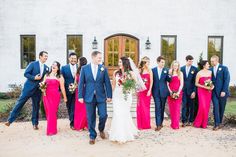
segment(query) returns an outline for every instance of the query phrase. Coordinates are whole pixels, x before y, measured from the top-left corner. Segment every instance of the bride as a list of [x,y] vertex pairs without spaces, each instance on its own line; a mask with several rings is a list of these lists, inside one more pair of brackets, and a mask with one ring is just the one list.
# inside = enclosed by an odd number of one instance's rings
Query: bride
[[[121,57],[119,61],[119,70],[114,71],[113,76],[112,86],[113,92],[113,116],[109,133],[109,139],[116,142],[121,143],[125,143],[125,142],[134,140],[137,135],[138,135],[138,131],[132,119],[131,112],[130,114],[130,110],[132,103],[132,92],[127,94],[125,97],[122,90],[122,83],[121,83],[124,77],[127,73],[128,72],[130,73],[132,78],[137,82],[137,79],[134,72],[131,67],[132,63],[134,65],[133,61],[129,58],[125,57]],[[144,83],[143,86],[145,86]]]

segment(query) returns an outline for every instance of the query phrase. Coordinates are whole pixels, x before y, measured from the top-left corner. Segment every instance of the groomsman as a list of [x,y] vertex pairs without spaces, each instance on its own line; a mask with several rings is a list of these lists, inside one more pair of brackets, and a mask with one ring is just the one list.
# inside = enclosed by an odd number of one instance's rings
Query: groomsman
[[70,127],[73,131],[74,129],[74,117],[75,99],[75,93],[71,93],[69,90],[69,85],[74,83],[75,82],[75,78],[77,67],[78,69],[77,61],[77,57],[76,53],[70,53],[69,56],[69,64],[66,65],[61,68],[61,73],[63,76],[65,80],[65,87],[67,99],[68,99],[66,103],[67,108],[70,122]]
[[22,108],[25,104],[30,97],[32,100],[32,120],[33,128],[34,130],[38,130],[38,120],[41,96],[41,92],[39,88],[39,84],[42,80],[44,76],[48,71],[48,66],[45,65],[45,61],[46,62],[48,57],[48,53],[45,51],[41,51],[39,54],[39,61],[34,61],[29,64],[26,69],[24,73],[24,75],[27,79],[23,87],[21,94],[9,116],[8,121],[4,124],[9,127],[11,123],[15,121]]
[[161,56],[160,55],[157,59],[157,62],[158,66],[152,69],[153,75],[153,81],[152,94],[154,99],[155,105],[155,114],[156,126],[155,131],[159,131],[163,127],[164,113],[166,100],[168,95],[169,95],[169,91],[166,83],[171,81],[171,75],[169,75],[169,70],[163,66],[165,66],[165,58]]
[[213,67],[211,68],[212,74],[212,81],[214,85],[215,88],[213,89],[212,98],[213,105],[214,123],[215,123],[214,126],[213,130],[217,130],[223,127],[223,126],[222,122],[223,118],[228,95],[229,97],[229,92],[228,87],[229,89],[230,75],[227,67],[220,64],[219,63],[219,57],[215,55],[211,57],[211,64]]
[[182,106],[182,127],[189,126],[191,126],[194,120],[194,100],[196,96],[196,90],[195,81],[198,70],[195,66],[192,65],[194,60],[193,56],[189,55],[185,57],[186,61],[186,65],[182,66],[181,69],[181,70],[184,75],[184,85],[183,89]]

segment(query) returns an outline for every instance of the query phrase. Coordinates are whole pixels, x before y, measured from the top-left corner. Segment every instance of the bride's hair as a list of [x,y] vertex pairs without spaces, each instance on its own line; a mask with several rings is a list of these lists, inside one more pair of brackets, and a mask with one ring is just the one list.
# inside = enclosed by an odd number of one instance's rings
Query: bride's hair
[[[121,59],[124,70],[124,72],[131,71],[132,71],[132,68],[131,68],[129,59],[126,57],[124,56],[119,59]],[[116,73],[117,74],[122,75],[122,72],[120,68]]]
[[[56,76],[58,78],[60,78],[61,74],[60,71],[60,66],[61,66],[59,62],[58,61],[54,61],[53,64],[56,63],[58,68]],[[52,65],[50,69],[50,70],[47,74],[48,77],[51,73],[52,71]]]

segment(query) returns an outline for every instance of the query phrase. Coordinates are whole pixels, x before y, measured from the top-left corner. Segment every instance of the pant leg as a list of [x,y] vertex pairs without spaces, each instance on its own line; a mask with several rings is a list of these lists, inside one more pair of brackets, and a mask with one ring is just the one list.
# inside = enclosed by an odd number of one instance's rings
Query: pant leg
[[160,97],[154,97],[155,107],[155,116],[156,126],[160,126],[161,124],[161,101]]
[[220,119],[220,123],[222,123],[224,115],[225,108],[227,100],[227,99],[226,95],[225,97],[220,97],[219,100],[219,109]]
[[185,93],[183,93],[182,102],[182,117],[181,115],[182,119],[182,123],[186,123],[187,121],[187,94]]
[[96,123],[96,103],[98,102],[94,101],[90,103],[86,102],[86,112],[88,123],[89,135],[90,139],[95,139],[97,136],[96,129],[95,131]]
[[97,103],[98,110],[99,120],[99,124],[98,128],[100,132],[104,131],[105,126],[108,115],[107,114],[107,106],[106,102],[101,102],[103,103]]
[[165,104],[166,104],[167,97],[165,98],[161,98],[161,126],[164,120]]
[[214,95],[214,91],[212,97],[213,106],[213,110],[214,118],[215,126],[219,126],[220,122],[220,118],[219,107],[219,99],[216,95],[215,93]]
[[194,98],[193,100],[189,94],[188,99],[187,103],[190,105],[188,105],[189,109],[189,116],[188,120],[191,124],[194,120]]
[[75,94],[68,94],[67,97],[67,103],[66,104],[68,112],[70,122],[70,126],[74,126],[74,115],[75,101]]
[[31,94],[25,93],[23,91],[16,103],[14,107],[9,116],[8,121],[9,122],[11,123],[15,121],[20,112],[22,108],[30,97],[31,97]]
[[32,124],[34,125],[38,125],[39,109],[40,109],[41,93],[38,89],[37,89],[32,96],[32,117],[31,121],[32,119]]

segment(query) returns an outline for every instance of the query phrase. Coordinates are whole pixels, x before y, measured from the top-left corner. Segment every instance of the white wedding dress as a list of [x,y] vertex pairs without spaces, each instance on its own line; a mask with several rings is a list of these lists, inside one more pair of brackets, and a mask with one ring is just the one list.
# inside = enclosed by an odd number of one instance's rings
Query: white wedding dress
[[110,131],[109,132],[109,140],[114,141],[121,143],[125,143],[125,142],[134,140],[137,135],[138,135],[138,131],[132,119],[131,113],[130,111],[132,103],[132,94],[129,94],[126,101],[124,98],[124,95],[122,91],[122,86],[119,86],[118,83],[119,75],[117,75],[116,78],[116,86],[113,92],[113,114]]

